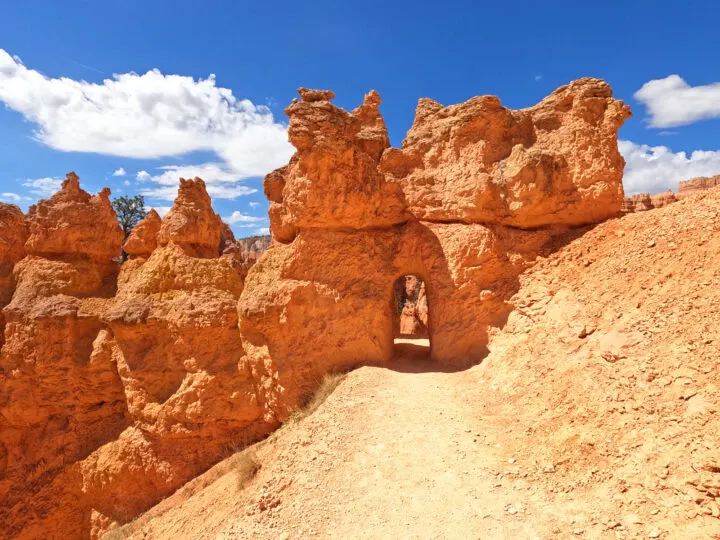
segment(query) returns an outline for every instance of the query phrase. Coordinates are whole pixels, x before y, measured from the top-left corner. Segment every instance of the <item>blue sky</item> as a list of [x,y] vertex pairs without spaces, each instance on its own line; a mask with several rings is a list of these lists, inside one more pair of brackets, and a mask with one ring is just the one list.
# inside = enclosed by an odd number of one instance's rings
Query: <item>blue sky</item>
[[50,191],[69,170],[76,170],[85,189],[95,192],[107,184],[115,195],[146,192],[148,205],[163,209],[171,205],[177,176],[199,174],[207,179],[217,212],[230,220],[237,235],[246,236],[265,229],[267,205],[262,189],[261,175],[286,162],[291,151],[286,142],[284,109],[300,86],[333,89],[339,106],[353,109],[371,87],[378,90],[393,145],[399,146],[413,119],[417,98],[430,97],[448,105],[482,94],[497,94],[508,108],[532,106],[558,86],[585,75],[605,78],[617,96],[631,105],[635,116],[620,130],[621,149],[628,162],[625,179],[626,192],[674,190],[679,179],[720,173],[720,35],[717,31],[720,5],[707,1],[679,4],[667,1],[582,3],[574,2],[379,2],[276,2],[126,0],[115,2],[31,0],[4,5],[0,26],[0,138],[0,199],[25,207]]

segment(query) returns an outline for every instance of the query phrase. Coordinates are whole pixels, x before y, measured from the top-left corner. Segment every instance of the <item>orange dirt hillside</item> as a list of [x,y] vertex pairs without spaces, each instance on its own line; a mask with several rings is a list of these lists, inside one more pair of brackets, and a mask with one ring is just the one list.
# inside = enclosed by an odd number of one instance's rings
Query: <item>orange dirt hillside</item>
[[290,422],[263,443],[229,458],[129,525],[109,533],[107,538],[446,538],[720,538],[720,531],[719,376],[720,234],[720,189],[709,189],[665,207],[610,220],[591,229],[520,275],[507,324],[491,332],[488,355],[482,363],[466,371],[442,370],[406,351],[384,367],[364,367],[349,373],[324,403],[308,417]]

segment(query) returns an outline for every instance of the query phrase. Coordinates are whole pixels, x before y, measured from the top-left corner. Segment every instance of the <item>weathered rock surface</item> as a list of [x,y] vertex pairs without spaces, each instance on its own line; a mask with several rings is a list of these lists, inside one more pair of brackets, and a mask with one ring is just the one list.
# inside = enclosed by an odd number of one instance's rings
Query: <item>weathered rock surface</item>
[[602,223],[521,274],[508,323],[491,338],[489,357],[469,370],[448,373],[416,358],[399,358],[384,370],[365,367],[349,373],[316,412],[251,450],[262,467],[244,490],[237,490],[237,463],[245,456],[236,454],[123,530],[131,538],[275,538],[285,532],[303,530],[319,538],[446,538],[449,530],[456,538],[713,539],[720,537],[720,468],[717,445],[720,428],[720,343],[716,337],[720,297],[720,187],[654,211],[632,214]]
[[446,366],[468,366],[487,356],[489,334],[506,323],[522,271],[583,232],[569,227],[593,223],[621,212],[623,160],[617,151],[617,130],[630,112],[601,80],[584,79],[563,87],[533,108],[512,112],[487,95],[447,108],[423,99],[402,150],[391,149],[375,91],[351,114],[330,103],[332,92],[301,89],[301,100],[289,105],[289,138],[298,150],[288,165],[266,176],[265,190],[270,202],[272,245],[248,272],[243,248],[213,210],[202,179],[181,180],[177,201],[163,220],[151,213],[125,243],[130,258],[121,267],[116,261],[123,238],[105,189],[95,198],[80,189],[76,175],[69,175],[61,191],[29,212],[25,257],[13,266],[13,298],[3,311],[7,321],[0,359],[0,467],[0,519],[9,535],[32,539],[60,529],[68,537],[96,537],[115,524],[126,522],[220,459],[229,445],[257,438],[278,426],[315,388],[323,374],[363,364],[384,364],[393,356],[393,283],[401,275],[414,274],[425,280],[432,359]]
[[161,225],[162,221],[155,209],[151,209],[147,214],[143,220],[134,227],[124,245],[123,250],[128,254],[130,258],[137,257],[148,258],[157,246],[157,238]]
[[78,510],[79,480],[68,465],[82,459],[101,444],[117,435],[126,423],[125,400],[115,366],[107,359],[93,356],[93,344],[103,324],[81,310],[82,298],[112,296],[119,265],[112,260],[119,255],[123,235],[109,201],[109,190],[104,190],[95,198],[80,189],[77,176],[71,173],[57,194],[33,207],[28,214],[29,236],[25,244],[26,257],[14,266],[15,290],[11,302],[3,310],[6,321],[5,341],[0,358],[0,451],[3,455],[0,485],[0,522],[9,536],[42,537],[52,530],[67,531],[68,536],[80,535],[86,521]]
[[641,193],[630,196],[623,199],[622,213],[632,213],[645,211],[663,207],[678,201],[678,197],[670,189],[665,192],[652,196],[648,193]]
[[302,89],[303,100],[290,105],[285,111],[290,118],[289,140],[298,149],[288,165],[269,174],[265,180],[265,192],[270,202],[269,211],[272,235],[282,242],[291,242],[299,228],[354,229],[392,226],[406,220],[400,185],[388,182],[378,168],[382,152],[390,146],[387,131],[379,111],[380,98],[376,92],[369,92],[361,106],[349,113],[327,101],[335,95],[326,91],[309,91]]
[[609,85],[602,80],[585,78],[560,88],[534,107],[516,111],[503,107],[496,96],[475,97],[464,103],[447,107],[428,99],[419,100],[415,121],[400,149],[391,149],[383,156],[381,167],[389,179],[401,184],[409,213],[419,220],[494,223],[524,228],[552,225],[579,225],[597,222],[618,215],[623,196],[621,184],[624,161],[617,149],[617,130],[630,115],[629,108],[613,98]]
[[[220,256],[221,227],[201,179],[182,181],[177,202],[163,223],[152,211],[127,240],[126,249],[131,258],[120,268],[113,258],[119,255],[123,236],[104,190],[98,198],[81,191],[73,174],[60,192],[31,211],[27,256],[15,266],[17,286],[11,303],[5,309],[7,339],[0,358],[0,406],[1,522],[10,536],[29,538],[46,536],[47,531],[62,531],[65,537],[82,538],[97,536],[113,524],[127,521],[221,458],[228,446],[259,437],[278,425],[271,406],[276,387],[263,366],[254,365],[244,353],[239,332],[236,304],[244,283],[227,257]],[[23,252],[9,234],[3,246],[9,260],[17,259]],[[11,211],[2,221],[19,229],[17,214]]]
[[221,234],[223,227],[221,219],[212,209],[211,201],[202,179],[186,180],[181,178],[177,198],[174,205],[162,221],[162,225],[157,236],[158,245],[164,246],[172,242],[182,246],[185,250],[198,256],[217,257]]
[[617,133],[630,109],[612,98],[610,87],[598,79],[582,79],[560,89],[533,108],[517,111],[505,110],[496,97],[480,97],[446,108],[430,100],[420,100],[415,121],[401,149],[390,149],[379,108],[380,99],[376,92],[368,93],[362,105],[349,114],[330,103],[332,93],[301,90],[302,101],[294,102],[286,111],[290,118],[290,140],[298,150],[288,165],[266,176],[265,191],[271,201],[270,216],[274,242],[249,275],[239,305],[241,330],[248,355],[277,370],[285,401],[291,409],[310,383],[323,373],[363,363],[386,363],[393,354],[393,282],[404,274],[416,274],[427,283],[428,319],[432,358],[447,365],[466,365],[478,362],[487,354],[488,328],[502,326],[511,308],[507,301],[517,289],[518,275],[540,255],[549,253],[571,237],[566,227],[596,222],[620,213],[623,197],[621,178],[624,162],[617,149]]
[[710,177],[701,177],[679,182],[678,193],[678,198],[683,198],[698,192],[714,187],[720,186],[720,175]]
[[11,300],[15,287],[13,272],[14,265],[25,256],[25,244],[28,233],[24,215],[18,206],[0,203],[0,349],[4,342],[4,331],[5,321],[2,310]]

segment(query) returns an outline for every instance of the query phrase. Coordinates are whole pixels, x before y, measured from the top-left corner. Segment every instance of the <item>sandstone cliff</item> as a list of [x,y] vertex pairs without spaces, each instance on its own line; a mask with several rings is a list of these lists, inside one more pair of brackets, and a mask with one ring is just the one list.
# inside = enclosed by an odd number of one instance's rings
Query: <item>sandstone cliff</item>
[[683,198],[703,190],[715,187],[720,186],[720,175],[710,177],[701,177],[679,182],[678,193],[678,198]]
[[275,538],[302,533],[321,538],[446,538],[449,530],[457,538],[716,539],[720,536],[720,466],[716,444],[720,427],[720,380],[717,326],[720,289],[720,188],[700,192],[668,207],[605,221],[519,275],[519,290],[510,301],[515,307],[504,327],[495,331],[484,362],[465,371],[445,372],[417,357],[395,359],[387,368],[363,367],[348,374],[313,415],[288,425],[269,440],[248,450],[263,467],[242,490],[238,490],[238,465],[248,453],[235,454],[120,532],[130,538]]
[[[13,269],[15,264],[25,256],[25,243],[27,239],[27,227],[23,213],[17,206],[4,203],[0,203],[0,349],[4,342],[4,334],[5,320],[1,310],[11,301],[15,286],[13,275]],[[3,451],[0,447],[0,456]]]
[[86,314],[82,307],[84,298],[113,296],[119,265],[112,260],[120,254],[123,235],[109,201],[109,190],[94,198],[80,189],[77,176],[71,173],[57,194],[31,208],[28,214],[29,234],[24,247],[26,256],[14,266],[15,290],[11,301],[3,311],[6,320],[5,341],[0,358],[0,386],[3,390],[0,400],[0,447],[4,456],[0,487],[0,519],[8,536],[42,537],[49,531],[67,529],[70,536],[90,529],[85,526],[86,520],[74,502],[80,495],[80,481],[68,466],[82,459],[105,441],[113,439],[126,425],[125,400],[115,367],[109,358],[100,358],[93,354],[94,343],[103,326],[97,317]]

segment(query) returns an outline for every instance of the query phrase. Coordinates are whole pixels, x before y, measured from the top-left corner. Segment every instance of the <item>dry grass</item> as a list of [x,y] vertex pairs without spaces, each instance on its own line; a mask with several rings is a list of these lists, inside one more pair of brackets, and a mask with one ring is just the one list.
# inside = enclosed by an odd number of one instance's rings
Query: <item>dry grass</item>
[[289,418],[287,422],[297,422],[309,416],[318,409],[333,392],[346,376],[346,373],[330,373],[323,376],[320,380],[316,381],[313,391],[309,391],[299,408],[294,411]]
[[232,457],[231,470],[237,475],[237,484],[240,489],[244,489],[256,475],[260,469],[261,465],[254,450],[249,448],[239,453]]
[[131,537],[134,532],[136,532],[133,522],[131,522],[120,527],[112,529],[103,535],[102,538],[104,540],[125,540]]
[[[246,488],[260,470],[262,466],[256,451],[266,444],[271,443],[279,434],[280,428],[270,435],[267,439],[259,441],[245,433],[241,433],[226,446],[225,451],[227,468],[220,468],[223,472],[212,475],[207,481],[202,483],[202,487],[206,487],[228,471],[234,473],[237,478],[237,485],[240,490]],[[298,409],[292,414],[281,428],[289,428],[293,424],[309,416],[317,410],[335,390],[345,377],[347,373],[335,373],[325,375],[309,388],[305,398]],[[126,540],[140,530],[139,523],[133,521],[122,526],[107,532],[103,538],[105,540]],[[197,478],[190,482],[198,482]],[[187,489],[184,487],[179,490]]]

